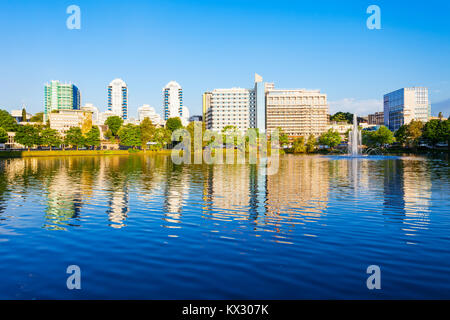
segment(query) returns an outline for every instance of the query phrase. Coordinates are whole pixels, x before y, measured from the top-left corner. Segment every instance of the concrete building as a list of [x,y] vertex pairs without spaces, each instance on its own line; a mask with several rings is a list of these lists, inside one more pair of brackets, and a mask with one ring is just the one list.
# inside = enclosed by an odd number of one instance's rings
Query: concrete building
[[352,129],[354,125],[346,122],[331,122],[327,127],[326,131],[327,130],[331,129],[338,132],[340,135],[342,139],[348,139],[348,131]]
[[58,81],[54,80],[44,86],[44,122],[48,121],[48,116],[52,111],[59,110],[80,110],[80,91],[75,85],[71,84],[63,84]]
[[67,131],[72,127],[80,127],[83,133],[87,133],[92,127],[92,112],[88,111],[80,110],[61,110],[57,112],[53,112],[49,114],[50,128],[54,129],[58,131],[63,135]]
[[27,122],[33,115],[29,113],[26,113],[26,119],[23,119],[22,112],[23,109],[20,109],[16,110],[12,110],[10,113],[13,118],[19,123],[23,122]]
[[123,80],[118,78],[113,80],[108,87],[108,108],[107,106],[108,111],[120,117],[125,121],[128,117],[128,89],[126,84]]
[[204,121],[207,129],[220,132],[227,126],[234,126],[241,131],[245,131],[250,128],[256,128],[256,94],[254,89],[234,88],[228,89],[214,89],[213,91],[204,93],[203,98]]
[[329,109],[327,101],[327,95],[322,93],[318,90],[292,89],[275,89],[273,84],[267,84],[265,89],[266,117],[266,126],[268,134],[279,127],[292,139],[302,136],[306,138],[310,135],[318,136],[327,131],[328,121],[328,115]]
[[368,117],[368,124],[371,125],[384,125],[384,112],[376,112],[373,114],[369,114]]
[[149,105],[142,105],[142,106],[138,108],[138,121],[141,122],[146,118],[150,119],[153,125],[161,126],[165,123],[164,122],[159,114],[157,114],[154,108]]
[[408,124],[413,120],[419,120],[426,123],[431,115],[431,105],[429,104],[428,89],[423,87],[411,87],[409,88],[403,88],[384,95],[384,125],[388,127],[391,131],[395,131],[403,125]]
[[170,81],[163,89],[163,101],[164,119],[166,122],[168,118],[179,117],[181,120],[184,126],[188,124],[189,115],[189,111],[187,107],[183,105],[183,91],[180,85],[175,81]]
[[189,118],[189,122],[202,122],[203,120],[203,116],[199,115],[194,115]]

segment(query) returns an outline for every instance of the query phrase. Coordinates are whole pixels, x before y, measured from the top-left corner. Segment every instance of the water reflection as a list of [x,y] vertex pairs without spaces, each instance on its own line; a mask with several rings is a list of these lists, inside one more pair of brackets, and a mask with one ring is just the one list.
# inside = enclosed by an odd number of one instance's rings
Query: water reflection
[[[161,207],[163,226],[171,228],[181,227],[184,207],[197,212],[205,219],[221,221],[249,221],[256,231],[265,231],[289,233],[297,226],[319,220],[328,211],[331,202],[348,201],[364,205],[364,197],[380,198],[384,214],[388,220],[399,221],[417,228],[426,228],[429,222],[432,188],[430,169],[425,160],[392,159],[375,161],[356,159],[331,159],[320,157],[285,156],[281,158],[278,174],[266,176],[261,174],[264,169],[258,165],[245,164],[227,165],[174,165],[167,156],[107,156],[103,157],[31,158],[4,160],[0,161],[0,219],[7,219],[4,213],[10,203],[9,215],[14,215],[14,207],[27,202],[28,195],[33,195],[45,206],[43,227],[49,229],[65,229],[70,226],[80,226],[83,222],[83,208],[87,205],[103,211],[110,227],[117,228],[125,227],[127,219],[133,218],[133,213],[130,209],[130,197],[134,199],[136,206],[142,210]],[[405,229],[407,234],[413,228],[408,225]]]

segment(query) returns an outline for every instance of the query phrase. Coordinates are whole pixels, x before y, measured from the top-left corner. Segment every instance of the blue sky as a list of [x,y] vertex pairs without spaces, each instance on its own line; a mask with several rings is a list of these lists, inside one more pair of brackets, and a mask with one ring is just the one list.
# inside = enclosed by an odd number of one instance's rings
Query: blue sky
[[[176,80],[184,88],[185,104],[192,114],[201,114],[201,96],[204,91],[235,86],[252,88],[255,71],[280,88],[298,88],[319,89],[328,95],[331,113],[340,110],[364,113],[381,110],[382,95],[405,86],[429,86],[432,105],[450,99],[450,3],[446,1],[305,1],[225,0],[205,1],[201,0],[105,1],[48,1],[2,0],[0,4],[0,108],[11,110],[25,103],[32,113],[43,110],[43,85],[51,79],[75,83],[82,92],[82,104],[92,102],[102,111],[106,109],[107,84],[116,77],[124,78],[129,87],[129,111],[134,116],[139,105],[150,104],[160,113],[162,101],[161,88],[171,80]],[[73,3],[81,8],[81,30],[66,29],[66,8]],[[381,30],[370,30],[366,28],[367,6],[377,4],[381,9]],[[447,114],[446,103],[438,104]]]

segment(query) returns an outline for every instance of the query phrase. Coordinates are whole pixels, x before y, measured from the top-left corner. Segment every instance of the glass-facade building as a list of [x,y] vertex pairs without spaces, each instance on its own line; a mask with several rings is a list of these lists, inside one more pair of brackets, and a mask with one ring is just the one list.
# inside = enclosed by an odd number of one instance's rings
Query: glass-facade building
[[81,101],[80,96],[80,91],[75,85],[71,84],[63,84],[55,80],[45,85],[44,90],[44,121],[46,122],[48,119],[48,114],[56,110],[79,110]]
[[428,93],[428,89],[423,87],[413,87],[409,88],[403,88],[384,95],[383,104],[384,102],[384,125],[392,131],[395,131],[405,124],[409,124],[413,120],[418,120],[423,122],[427,122],[431,115],[431,105],[429,104]]

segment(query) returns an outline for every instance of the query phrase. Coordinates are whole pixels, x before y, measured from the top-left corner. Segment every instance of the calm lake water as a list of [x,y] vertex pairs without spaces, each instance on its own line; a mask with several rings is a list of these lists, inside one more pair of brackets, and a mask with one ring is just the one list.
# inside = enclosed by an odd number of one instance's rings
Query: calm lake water
[[[450,298],[450,175],[448,161],[415,157],[353,159],[342,157],[308,156],[281,156],[278,174],[265,176],[263,166],[246,164],[224,165],[174,165],[169,156],[130,156],[32,158],[0,160],[0,299],[253,299]],[[67,290],[68,265],[78,265],[81,269],[81,290]],[[367,290],[368,265],[378,265],[381,269],[381,290]]]

